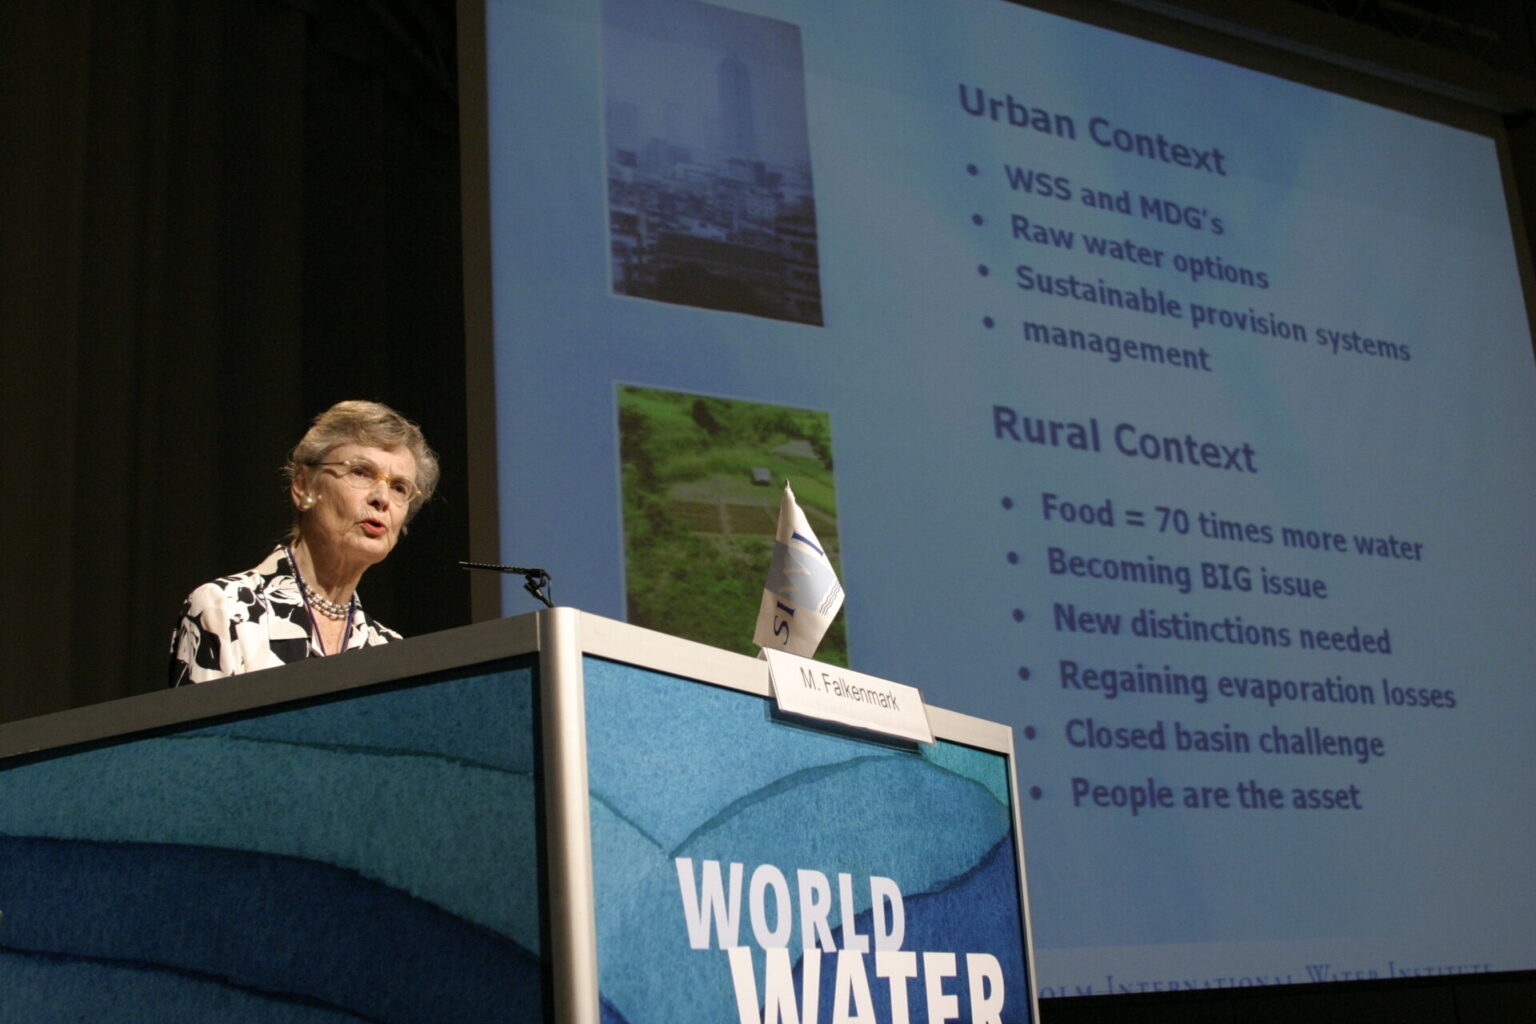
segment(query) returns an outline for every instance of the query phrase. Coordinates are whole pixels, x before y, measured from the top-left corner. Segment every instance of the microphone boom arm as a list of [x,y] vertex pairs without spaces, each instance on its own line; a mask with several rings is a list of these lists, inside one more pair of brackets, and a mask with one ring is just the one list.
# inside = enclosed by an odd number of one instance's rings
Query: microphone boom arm
[[547,607],[553,608],[551,578],[548,572],[542,569],[466,561],[462,561],[458,563],[462,569],[490,571],[520,575],[524,577],[524,589]]

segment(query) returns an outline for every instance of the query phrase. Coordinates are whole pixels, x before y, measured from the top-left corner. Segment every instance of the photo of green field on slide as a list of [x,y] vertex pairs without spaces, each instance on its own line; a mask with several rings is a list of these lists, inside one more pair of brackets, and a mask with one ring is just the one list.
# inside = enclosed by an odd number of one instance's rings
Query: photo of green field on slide
[[[772,554],[783,485],[787,479],[817,538],[842,578],[829,415],[821,412],[623,385],[618,392],[618,422],[621,457],[627,612],[630,623],[736,652],[755,655],[754,626]],[[848,664],[845,619],[840,615],[822,641],[815,658],[835,664]]]

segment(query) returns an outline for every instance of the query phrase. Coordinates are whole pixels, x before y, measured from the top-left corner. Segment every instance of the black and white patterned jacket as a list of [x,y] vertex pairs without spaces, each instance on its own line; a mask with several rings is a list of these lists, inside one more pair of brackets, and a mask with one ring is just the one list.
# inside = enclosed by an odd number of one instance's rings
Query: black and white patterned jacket
[[[314,633],[310,611],[305,605],[288,550],[280,545],[255,569],[221,578],[196,588],[188,597],[171,640],[169,685],[173,687],[277,666],[324,654]],[[342,648],[349,650],[388,643],[401,635],[370,619],[354,597],[351,619]]]

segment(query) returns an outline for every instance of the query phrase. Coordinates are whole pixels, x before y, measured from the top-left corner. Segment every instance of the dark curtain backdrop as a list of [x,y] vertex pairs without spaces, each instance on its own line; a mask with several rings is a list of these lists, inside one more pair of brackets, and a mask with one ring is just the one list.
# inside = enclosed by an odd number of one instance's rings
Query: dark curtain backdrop
[[169,633],[184,594],[199,582],[256,564],[284,532],[289,518],[279,466],[314,414],[341,398],[380,399],[419,422],[442,457],[444,484],[390,560],[370,571],[360,589],[370,613],[409,636],[469,621],[468,585],[454,561],[467,555],[465,395],[453,6],[448,0],[13,0],[0,15],[0,471],[6,489],[0,521],[0,721],[23,718],[163,686]]

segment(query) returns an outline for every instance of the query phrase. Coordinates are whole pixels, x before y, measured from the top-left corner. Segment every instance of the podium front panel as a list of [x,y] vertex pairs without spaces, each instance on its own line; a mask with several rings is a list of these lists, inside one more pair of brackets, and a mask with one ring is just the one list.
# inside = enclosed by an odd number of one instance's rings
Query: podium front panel
[[[428,676],[400,686],[72,751],[9,766],[0,776],[0,1019],[19,1021],[200,1021],[310,1024],[498,1021],[537,1018],[543,999],[534,661],[526,657]],[[235,683],[260,693],[264,679]]]
[[[776,718],[765,697],[726,686],[706,685],[649,668],[591,656],[583,660],[599,988],[605,1017],[634,1024],[763,1020],[769,1003],[795,1012],[791,1019],[1028,1021],[1032,1010],[1009,765],[1005,754],[943,739],[933,746],[890,743]],[[907,1014],[893,1013],[892,999],[906,1003]]]

